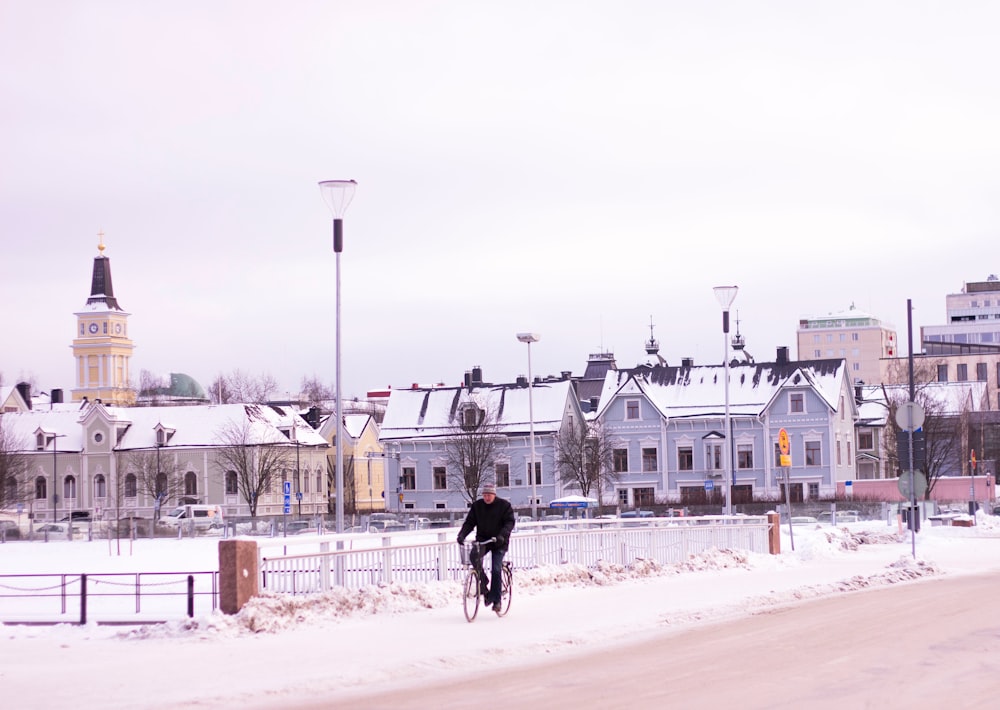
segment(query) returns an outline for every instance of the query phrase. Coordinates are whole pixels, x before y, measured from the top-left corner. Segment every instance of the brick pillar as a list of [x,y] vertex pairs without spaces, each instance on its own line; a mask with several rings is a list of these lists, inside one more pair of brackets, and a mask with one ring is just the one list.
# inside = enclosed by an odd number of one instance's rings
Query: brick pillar
[[258,554],[257,543],[253,540],[233,539],[219,541],[219,566],[220,608],[223,613],[236,614],[248,600],[258,594]]
[[769,527],[769,554],[780,554],[780,517],[778,513],[774,512],[768,512],[767,516]]

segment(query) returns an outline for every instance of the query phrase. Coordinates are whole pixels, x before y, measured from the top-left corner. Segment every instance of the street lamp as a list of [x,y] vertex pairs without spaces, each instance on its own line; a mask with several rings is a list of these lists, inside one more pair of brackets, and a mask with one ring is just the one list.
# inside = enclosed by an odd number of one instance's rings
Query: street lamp
[[336,371],[335,375],[336,401],[335,413],[336,419],[335,442],[336,450],[335,473],[336,499],[336,532],[341,533],[344,528],[343,473],[342,446],[343,422],[342,401],[341,352],[341,254],[343,246],[342,218],[353,197],[356,187],[356,180],[330,180],[319,182],[320,190],[333,215],[333,245],[336,262],[335,296],[336,304],[336,338],[335,353]]
[[732,516],[732,498],[734,482],[734,475],[732,463],[732,442],[730,418],[728,337],[729,329],[729,309],[737,294],[738,286],[718,286],[713,289],[716,297],[723,311],[723,330],[725,379],[724,383],[725,401],[725,432],[726,452],[724,469],[727,483],[726,514]]
[[537,505],[535,447],[533,405],[532,388],[533,384],[531,362],[531,344],[540,340],[540,335],[536,333],[525,332],[516,334],[517,340],[528,345],[528,378],[529,414],[530,460],[529,474],[531,478],[532,498],[531,502],[532,520],[537,519]]
[[61,434],[52,434],[53,456],[53,474],[52,478],[53,482],[52,491],[52,521],[56,522],[58,497],[57,486],[57,438],[63,438],[67,435]]

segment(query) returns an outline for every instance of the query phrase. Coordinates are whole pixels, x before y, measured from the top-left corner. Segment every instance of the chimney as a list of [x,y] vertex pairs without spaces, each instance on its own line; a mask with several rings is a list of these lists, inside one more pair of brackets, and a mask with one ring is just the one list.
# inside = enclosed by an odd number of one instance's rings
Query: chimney
[[857,404],[861,404],[863,400],[863,389],[864,381],[860,379],[856,379],[854,386],[855,400]]
[[681,366],[686,368],[690,368],[694,366],[694,358],[682,358]]
[[571,376],[571,371],[561,371],[561,379],[564,381],[569,380]]
[[789,360],[788,355],[788,346],[780,346],[777,348],[776,363],[779,364],[788,364]]
[[472,378],[473,380],[472,374],[469,370],[464,373],[464,385],[466,389],[471,389],[472,385]]
[[528,378],[524,375],[518,375],[515,382],[516,385],[526,387],[528,384]]
[[29,410],[32,409],[31,392],[31,387],[30,383],[25,382],[17,383],[16,388]]
[[596,411],[599,405],[599,396],[593,396],[589,398],[590,406],[590,411]]
[[481,366],[474,366],[471,373],[472,381],[472,385],[481,385],[483,381],[482,376],[482,370]]

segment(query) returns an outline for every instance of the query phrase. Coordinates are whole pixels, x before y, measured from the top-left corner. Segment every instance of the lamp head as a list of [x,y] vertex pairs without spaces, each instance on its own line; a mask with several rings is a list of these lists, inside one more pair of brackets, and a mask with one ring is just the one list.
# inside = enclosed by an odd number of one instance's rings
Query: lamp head
[[737,295],[738,290],[738,286],[719,286],[712,288],[718,301],[723,310],[728,310]]
[[523,343],[532,343],[540,341],[540,334],[536,333],[528,332],[516,333],[517,340]]
[[328,180],[319,183],[322,196],[327,203],[335,219],[341,219],[343,216],[353,197],[357,184],[355,180]]

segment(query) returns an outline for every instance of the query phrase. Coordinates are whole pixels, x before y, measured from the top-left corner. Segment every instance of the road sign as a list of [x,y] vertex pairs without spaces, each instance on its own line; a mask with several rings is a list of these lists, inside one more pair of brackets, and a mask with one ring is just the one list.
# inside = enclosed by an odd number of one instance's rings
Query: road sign
[[897,410],[895,419],[898,426],[904,431],[915,431],[921,428],[925,419],[925,413],[923,408],[918,404],[914,402],[906,402],[900,406]]
[[289,496],[291,493],[291,482],[289,481],[284,481],[283,484],[283,492],[285,496]]
[[[788,456],[790,452],[789,438],[787,432],[783,427],[779,431],[778,440],[780,452],[783,456]],[[789,465],[783,463],[781,465]]]
[[901,495],[908,500],[922,498],[926,492],[927,488],[927,481],[923,473],[917,471],[913,472],[913,492],[910,487],[911,476],[910,472],[904,471],[900,476],[897,483],[898,489]]
[[712,480],[705,480],[704,485],[705,492],[706,491],[710,491],[714,490],[714,481]]

